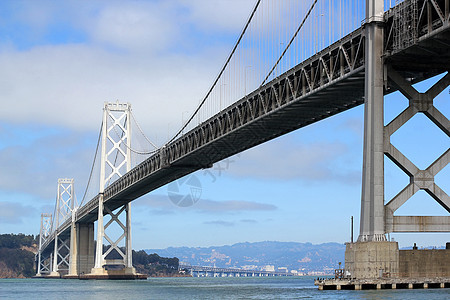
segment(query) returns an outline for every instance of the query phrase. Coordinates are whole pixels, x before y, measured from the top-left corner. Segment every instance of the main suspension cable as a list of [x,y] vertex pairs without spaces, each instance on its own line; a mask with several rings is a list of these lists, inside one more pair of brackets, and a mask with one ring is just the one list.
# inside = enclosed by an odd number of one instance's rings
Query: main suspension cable
[[263,86],[276,68],[295,39],[298,33],[301,29],[305,23],[316,4],[318,0],[314,0],[306,15],[299,26],[288,44],[281,55],[272,68],[266,77],[261,84],[260,87]]
[[144,137],[146,141],[150,144],[156,149],[158,149],[158,148],[154,143],[150,141],[146,135],[144,133],[139,124],[136,120],[133,113],[131,111],[130,113],[133,120],[140,132]]
[[241,41],[252,19],[255,14],[258,7],[261,1],[262,0],[258,0],[256,3],[254,8],[244,28],[239,37],[237,42],[233,48],[223,67],[222,68],[214,82],[204,98],[191,116],[188,120],[181,128],[166,144],[173,142],[176,138],[178,136],[182,133],[189,123],[193,120],[195,116],[206,101],[225,70]]
[[[116,129],[115,125],[113,128],[113,129],[117,136],[120,140],[123,145],[132,152],[139,155],[148,155],[153,154],[159,151],[159,148],[150,141],[145,135],[140,128],[133,115],[131,114],[133,119],[138,127],[140,131],[146,140],[154,147],[155,147],[155,150],[147,151],[142,151],[133,149],[132,147],[127,145],[127,143],[124,143],[122,140],[124,133],[125,132],[122,132],[122,136],[120,136]],[[114,120],[111,116],[109,117],[113,120]]]
[[102,131],[103,126],[105,126],[103,123],[103,119],[100,128],[100,132],[99,132],[97,144],[96,149],[94,156],[94,159],[92,164],[90,173],[87,186],[86,187],[82,200],[80,204],[80,208],[82,206],[85,200],[86,195],[90,185],[92,177],[95,164],[99,147]]

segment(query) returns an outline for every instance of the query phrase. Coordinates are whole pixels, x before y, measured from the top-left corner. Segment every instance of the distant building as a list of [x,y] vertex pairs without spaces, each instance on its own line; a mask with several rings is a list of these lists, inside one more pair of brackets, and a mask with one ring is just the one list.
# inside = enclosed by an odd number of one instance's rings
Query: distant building
[[288,273],[288,269],[285,267],[278,267],[278,272]]
[[265,271],[270,272],[274,272],[275,270],[275,269],[274,265],[267,265],[263,267],[262,270]]

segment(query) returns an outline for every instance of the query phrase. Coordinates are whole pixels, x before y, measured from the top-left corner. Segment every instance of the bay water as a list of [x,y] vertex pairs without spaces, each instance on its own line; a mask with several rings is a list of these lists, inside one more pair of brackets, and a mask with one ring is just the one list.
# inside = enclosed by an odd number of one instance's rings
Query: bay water
[[255,277],[219,278],[203,277],[193,278],[185,277],[183,278],[150,278],[146,280],[130,281],[98,280],[40,279],[0,279],[0,299],[60,299],[64,300],[75,299],[195,299],[450,299],[450,289],[380,290],[352,291],[319,291],[313,283],[314,277]]

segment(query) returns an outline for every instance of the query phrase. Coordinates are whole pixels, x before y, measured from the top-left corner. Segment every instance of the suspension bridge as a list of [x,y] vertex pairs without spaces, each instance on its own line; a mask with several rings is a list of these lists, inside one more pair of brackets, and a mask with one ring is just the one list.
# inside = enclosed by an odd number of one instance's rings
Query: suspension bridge
[[[173,137],[159,148],[146,139],[145,148],[133,144],[133,134],[142,134],[132,115],[130,103],[105,103],[99,140],[88,186],[80,204],[75,200],[73,179],[58,180],[57,202],[53,214],[42,214],[37,276],[65,276],[69,278],[134,278],[138,275],[133,268],[131,250],[131,221],[130,202],[166,184],[200,169],[209,168],[218,161],[292,131],[314,123],[359,105],[365,104],[364,127],[364,147],[360,236],[346,252],[346,267],[353,277],[377,277],[379,268],[395,273],[395,261],[380,260],[369,263],[353,259],[357,253],[368,253],[373,250],[389,252],[393,245],[384,236],[391,232],[450,232],[450,216],[394,216],[395,211],[419,190],[424,190],[450,213],[450,198],[434,181],[434,177],[448,164],[450,157],[449,148],[425,170],[420,169],[390,143],[390,136],[417,113],[423,113],[449,137],[450,133],[449,120],[434,105],[433,100],[450,84],[450,55],[449,0],[407,0],[403,1],[361,0],[257,0],[243,30],[219,74],[192,115]],[[385,154],[410,177],[410,183],[392,199],[384,199],[384,176],[383,161]],[[400,90],[410,105],[391,122],[385,126],[383,116],[383,96]],[[425,93],[418,92],[412,85],[440,74],[445,74]],[[113,222],[124,232],[114,241],[106,231]],[[100,174],[100,180],[94,182],[95,174]]]

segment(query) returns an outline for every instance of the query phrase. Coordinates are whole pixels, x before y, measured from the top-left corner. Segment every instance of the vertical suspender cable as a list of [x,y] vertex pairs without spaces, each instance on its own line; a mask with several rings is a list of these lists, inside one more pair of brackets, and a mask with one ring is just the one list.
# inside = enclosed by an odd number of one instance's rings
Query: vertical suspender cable
[[243,30],[231,52],[213,84],[200,104],[185,124],[166,144],[168,144],[174,141],[176,137],[180,135],[190,122],[191,122],[202,106],[206,101],[211,94],[216,85],[234,54],[244,35],[252,19],[256,12],[261,0],[257,0],[257,1],[254,8],[251,13],[247,22]]
[[274,65],[269,73],[261,84],[261,86],[263,85],[273,72],[277,65],[284,56],[287,50],[290,46],[296,37],[298,33],[305,23],[315,6],[318,0],[314,0],[313,4],[311,6],[306,15],[297,29],[295,33],[291,39],[281,55],[280,56],[277,61]]
[[84,201],[87,194],[88,189],[90,184],[93,173],[95,163],[97,156],[98,151],[101,137],[102,131],[102,127],[105,126],[102,121],[100,128],[100,132],[99,132],[97,144],[96,149],[94,156],[93,162],[92,164],[90,173],[88,181],[80,206],[81,207]]

